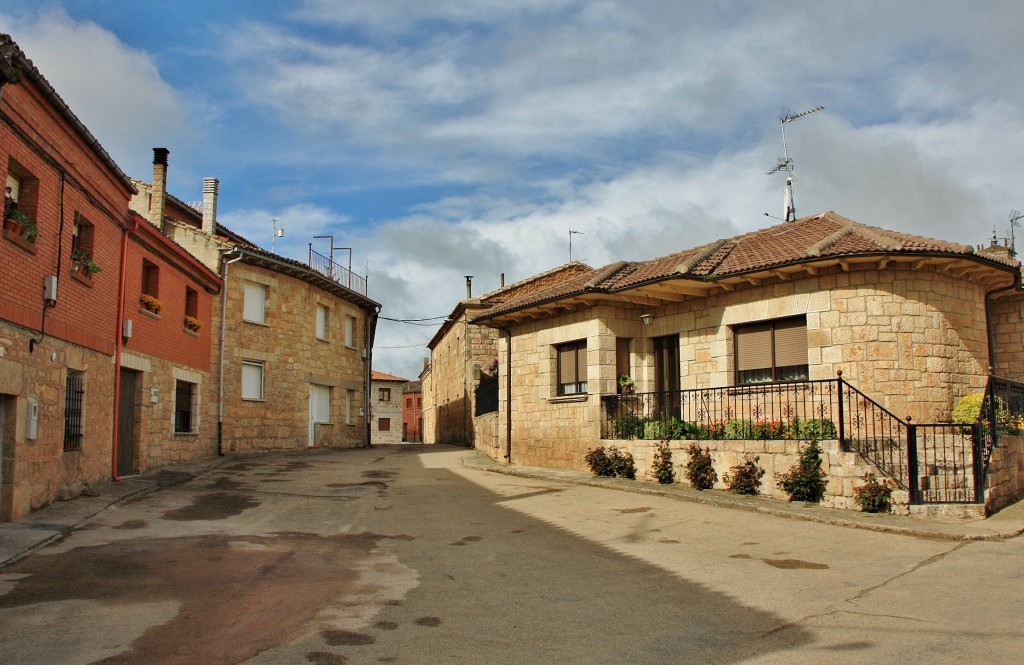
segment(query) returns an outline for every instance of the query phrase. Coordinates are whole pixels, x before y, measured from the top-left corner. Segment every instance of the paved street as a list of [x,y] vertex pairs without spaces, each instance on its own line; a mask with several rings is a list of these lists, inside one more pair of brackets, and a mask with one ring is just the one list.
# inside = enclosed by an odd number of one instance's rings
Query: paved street
[[204,664],[474,663],[1017,663],[1024,648],[1024,540],[958,542],[867,531],[540,478],[523,478],[463,468],[466,450],[448,447],[392,446],[229,460],[177,485],[172,484],[101,511],[65,537],[0,571],[0,664],[84,665],[89,663]]

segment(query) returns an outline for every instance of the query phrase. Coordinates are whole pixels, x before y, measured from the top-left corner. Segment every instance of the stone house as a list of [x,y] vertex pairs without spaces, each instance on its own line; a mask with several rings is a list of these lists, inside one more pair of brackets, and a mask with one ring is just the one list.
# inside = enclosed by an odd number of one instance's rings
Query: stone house
[[157,228],[221,276],[225,288],[211,315],[216,381],[206,392],[206,401],[217,406],[218,451],[244,453],[314,447],[352,447],[370,444],[369,394],[373,339],[380,305],[367,297],[365,279],[311,250],[308,265],[267,251],[216,222],[219,181],[205,178],[202,205],[192,206],[166,192],[168,150],[159,147],[154,150],[153,182],[133,181],[139,193],[131,204]]
[[112,438],[114,427],[110,397],[115,391],[115,372],[111,370],[122,332],[117,328],[123,247],[128,231],[128,202],[135,190],[128,178],[10,37],[0,34],[0,179],[5,182],[4,226],[0,249],[4,269],[0,274],[0,519],[13,520],[62,496],[76,495],[86,484],[108,478],[112,471]]
[[371,444],[399,443],[403,442],[403,432],[399,425],[403,422],[403,389],[409,380],[374,370],[371,374]]
[[[481,374],[498,356],[499,328],[479,325],[472,322],[477,315],[498,304],[548,288],[562,281],[592,271],[589,267],[579,262],[573,262],[554,269],[498,289],[475,299],[467,292],[467,298],[459,302],[428,344],[431,355],[422,375],[423,405],[423,440],[427,443],[451,443],[469,445],[477,440],[475,428],[482,423],[475,418],[476,407],[475,392],[481,381]],[[489,430],[494,429],[488,420],[481,424]]]
[[[794,462],[803,438],[838,439],[827,447],[836,482],[830,484],[833,506],[851,507],[853,482],[870,469],[919,484],[917,492],[933,491],[948,463],[925,459],[921,469],[907,469],[911,456],[902,442],[914,423],[947,423],[959,398],[986,390],[990,374],[1018,381],[1024,378],[1021,353],[1022,309],[1020,266],[1016,261],[956,244],[869,227],[827,212],[644,262],[620,262],[578,274],[476,311],[467,324],[499,330],[499,372],[504,374],[492,438],[475,442],[479,450],[520,464],[585,470],[584,453],[604,443],[615,443],[633,452],[640,474],[649,469],[653,439],[671,439],[678,452],[687,438],[706,439],[713,448],[720,476],[746,452],[760,454],[769,472],[767,484]],[[883,423],[894,432],[863,437],[880,451],[850,450],[853,430]],[[731,425],[752,430],[732,443],[716,441],[715,428]],[[971,479],[958,478],[946,496],[969,502]],[[753,427],[789,428],[795,441],[775,441]],[[633,379],[626,396],[617,377]],[[786,387],[800,385],[799,398]]]

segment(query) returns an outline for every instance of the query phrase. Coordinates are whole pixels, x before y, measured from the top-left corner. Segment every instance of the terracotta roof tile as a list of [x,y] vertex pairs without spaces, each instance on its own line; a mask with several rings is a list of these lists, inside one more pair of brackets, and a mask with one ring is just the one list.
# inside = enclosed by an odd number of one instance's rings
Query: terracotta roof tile
[[371,380],[376,381],[408,382],[407,379],[388,374],[374,370],[371,370]]

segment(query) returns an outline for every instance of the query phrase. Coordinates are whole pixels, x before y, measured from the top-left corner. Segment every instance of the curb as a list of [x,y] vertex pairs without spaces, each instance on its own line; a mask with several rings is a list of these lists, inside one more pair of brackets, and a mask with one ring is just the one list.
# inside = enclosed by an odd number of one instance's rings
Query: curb
[[[718,490],[697,491],[680,485],[662,486],[642,481],[599,478],[576,472],[501,464],[480,453],[469,453],[462,458],[463,468],[520,477],[559,482],[573,485],[594,487],[655,496],[710,506],[755,512],[781,518],[793,519],[837,526],[936,540],[959,542],[989,541],[999,542],[1024,534],[1024,524],[1018,520],[1004,528],[993,527],[989,520],[959,524],[931,522],[924,518],[861,513],[845,514],[841,511],[800,502],[784,503],[762,497],[741,497]],[[893,524],[892,519],[913,520],[913,524]],[[979,532],[970,525],[980,525],[987,530]]]

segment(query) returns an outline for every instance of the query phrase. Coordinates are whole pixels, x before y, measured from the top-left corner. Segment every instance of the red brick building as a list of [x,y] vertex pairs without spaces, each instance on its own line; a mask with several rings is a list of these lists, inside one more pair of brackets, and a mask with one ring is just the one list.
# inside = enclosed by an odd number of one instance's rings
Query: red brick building
[[49,503],[59,496],[78,493],[84,485],[110,476],[112,465],[113,403],[115,376],[111,366],[121,331],[117,328],[122,241],[127,227],[128,203],[136,188],[10,37],[0,34],[0,179],[5,182],[4,226],[0,249],[4,269],[0,274],[0,519],[11,519]]
[[402,440],[406,442],[423,442],[422,394],[420,381],[410,381],[403,387],[402,404]]

